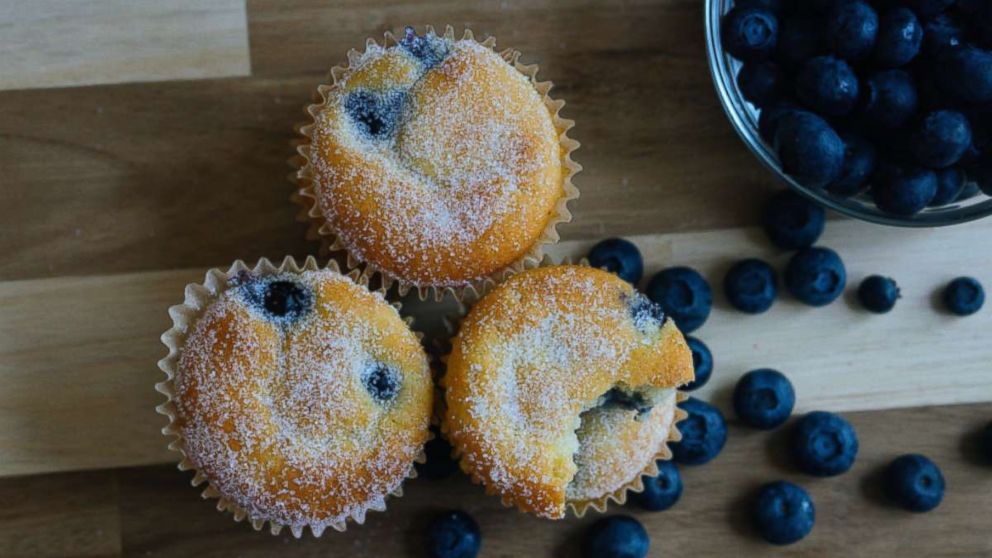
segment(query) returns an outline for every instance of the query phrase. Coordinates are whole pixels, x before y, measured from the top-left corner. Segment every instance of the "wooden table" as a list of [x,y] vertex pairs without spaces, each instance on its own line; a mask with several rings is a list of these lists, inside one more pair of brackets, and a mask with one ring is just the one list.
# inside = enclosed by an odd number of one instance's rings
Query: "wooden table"
[[[314,540],[261,534],[214,511],[175,469],[159,430],[156,360],[164,353],[157,336],[168,327],[167,306],[179,301],[183,284],[237,258],[303,256],[315,251],[288,200],[289,140],[311,90],[328,69],[367,37],[408,24],[464,25],[523,51],[525,62],[538,62],[578,125],[581,199],[572,204],[575,221],[561,228],[565,242],[551,251],[558,256],[581,255],[592,241],[607,235],[632,235],[645,253],[650,272],[671,264],[694,265],[719,286],[722,271],[736,258],[753,255],[781,264],[788,255],[772,251],[754,226],[767,193],[779,187],[735,137],[714,96],[704,56],[701,2],[686,0],[383,1],[152,0],[45,1],[0,5],[0,62],[0,461],[0,556],[418,556],[424,524],[440,509],[462,507],[477,517],[484,534],[483,556],[576,556],[582,530],[593,518],[552,523],[506,510],[460,476],[441,481],[417,480],[364,526]],[[716,377],[700,395],[724,406],[733,381],[748,368],[773,365],[790,375],[797,385],[800,409],[843,410],[858,430],[862,449],[853,471],[836,479],[814,479],[798,474],[783,457],[783,433],[758,433],[731,422],[729,445],[713,464],[684,470],[684,500],[667,513],[650,514],[628,507],[651,531],[653,556],[992,556],[992,467],[980,463],[967,441],[992,415],[992,311],[961,320],[939,313],[932,295],[950,276],[972,273],[992,286],[992,221],[947,229],[903,232],[836,218],[822,241],[844,255],[853,282],[874,271],[896,276],[906,295],[892,314],[873,318],[847,298],[817,311],[783,299],[765,316],[747,317],[729,310],[719,293],[713,318],[698,333],[716,352]],[[809,538],[788,548],[770,547],[748,529],[746,501],[758,484],[783,477],[808,487],[817,505],[817,525]],[[944,504],[932,514],[913,515],[888,507],[878,496],[876,473],[891,457],[907,451],[925,452],[941,464],[949,486]],[[416,303],[409,308],[427,329],[438,311]]]

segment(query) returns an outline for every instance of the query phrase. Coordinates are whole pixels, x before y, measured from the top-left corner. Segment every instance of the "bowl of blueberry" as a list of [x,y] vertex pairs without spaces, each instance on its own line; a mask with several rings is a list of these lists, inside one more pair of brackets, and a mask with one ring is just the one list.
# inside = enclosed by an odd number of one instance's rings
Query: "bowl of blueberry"
[[793,189],[834,210],[853,217],[881,224],[924,227],[959,223],[992,215],[992,0],[707,0],[705,10],[708,57],[718,96],[734,128],[760,161]]

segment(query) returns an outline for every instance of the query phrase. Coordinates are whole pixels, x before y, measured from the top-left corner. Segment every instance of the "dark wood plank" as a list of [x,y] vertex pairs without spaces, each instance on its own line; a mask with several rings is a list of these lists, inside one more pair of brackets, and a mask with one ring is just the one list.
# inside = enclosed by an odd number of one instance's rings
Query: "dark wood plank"
[[93,558],[119,556],[121,536],[115,475],[110,471],[0,479],[0,556],[7,558]]
[[[252,50],[258,72],[269,77],[0,92],[0,166],[4,173],[0,197],[0,279],[221,265],[239,257],[301,255],[313,250],[287,199],[292,189],[286,179],[293,124],[302,119],[302,107],[327,67],[342,61],[347,46],[362,46],[366,34],[383,26],[401,26],[418,12],[386,2],[367,4],[347,17],[330,4],[296,3],[284,9],[270,3],[252,2],[250,13]],[[573,204],[575,221],[561,229],[566,238],[730,227],[754,222],[764,189],[774,187],[771,179],[736,138],[717,104],[704,59],[699,2],[654,1],[632,6],[575,2],[558,12],[550,2],[533,9],[516,2],[506,10],[491,2],[440,4],[427,14],[439,22],[473,23],[527,52],[525,59],[545,64],[542,76],[558,82],[557,94],[568,101],[566,115],[579,120],[575,135],[584,144],[577,157],[587,168],[576,180],[584,196]],[[359,14],[371,14],[372,24],[356,25]]]
[[[646,525],[653,539],[651,556],[761,556],[773,551],[780,556],[876,556],[937,557],[990,555],[992,543],[985,525],[992,508],[992,466],[978,462],[965,443],[969,434],[992,417],[992,404],[847,414],[857,429],[862,446],[854,470],[837,478],[815,479],[796,473],[782,455],[783,430],[770,434],[748,430],[732,423],[728,446],[712,464],[683,470],[686,487],[682,502],[668,512],[651,514],[628,506],[621,511],[634,514]],[[129,556],[298,556],[419,556],[422,533],[431,516],[447,508],[465,508],[479,521],[484,537],[482,557],[578,556],[581,532],[595,516],[555,523],[530,517],[505,509],[460,475],[441,481],[418,479],[407,483],[405,498],[391,500],[386,514],[372,514],[366,526],[352,526],[344,533],[329,532],[318,540],[308,537],[296,542],[288,533],[275,538],[215,512],[211,503],[200,501],[198,491],[187,486],[189,476],[166,466],[125,470],[119,473],[124,555]],[[775,548],[756,538],[748,526],[747,497],[760,483],[784,478],[802,484],[811,492],[817,507],[817,525],[809,538],[788,548]],[[943,469],[949,488],[942,506],[930,514],[913,514],[889,507],[877,495],[875,474],[888,460],[903,452],[922,452],[934,458]]]

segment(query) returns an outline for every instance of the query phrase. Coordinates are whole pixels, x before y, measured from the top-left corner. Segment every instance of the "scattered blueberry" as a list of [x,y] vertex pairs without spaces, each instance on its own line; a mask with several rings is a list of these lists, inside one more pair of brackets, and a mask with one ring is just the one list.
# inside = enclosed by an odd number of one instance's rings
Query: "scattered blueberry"
[[831,116],[842,116],[852,111],[859,97],[859,83],[853,69],[843,60],[830,56],[819,56],[807,60],[801,67],[796,80],[796,94],[801,101],[821,114]]
[[749,372],[742,376],[735,387],[733,395],[733,403],[736,414],[741,421],[752,427],[766,430],[775,428],[784,423],[791,415],[795,402],[795,393],[792,385],[785,375],[773,369],[757,369]]
[[836,180],[842,173],[845,149],[844,142],[825,120],[810,112],[797,110],[787,112],[780,117],[775,133],[774,146],[784,171],[801,183],[809,187],[822,187]]
[[947,14],[939,14],[924,22],[923,26],[924,30],[924,35],[922,49],[925,54],[932,56],[938,54],[942,49],[959,46],[964,40],[964,33],[961,27],[956,20]]
[[873,144],[858,135],[849,132],[841,135],[845,145],[845,154],[843,168],[840,177],[828,186],[827,190],[835,195],[847,197],[852,196],[862,191],[867,185],[868,181],[875,169],[876,161],[876,151]]
[[778,22],[776,16],[769,11],[751,7],[738,6],[732,9],[724,15],[720,26],[722,43],[727,52],[739,60],[747,61],[767,59],[774,49],[778,40]]
[[777,277],[773,268],[765,262],[757,259],[746,259],[738,262],[730,268],[724,278],[724,290],[728,300],[732,306],[744,312],[754,314],[765,312],[771,307],[777,295]]
[[404,96],[401,92],[394,91],[383,93],[373,92],[365,90],[360,90],[349,93],[344,99],[343,107],[362,136],[376,140],[389,138],[395,133],[402,108]]
[[965,186],[965,174],[960,168],[952,167],[936,171],[937,183],[937,189],[936,194],[929,204],[931,206],[943,206],[954,202],[958,200]]
[[586,558],[643,558],[647,556],[650,545],[650,539],[646,531],[639,521],[632,517],[624,515],[615,515],[599,519],[588,528],[585,534],[582,554]]
[[743,97],[757,107],[766,107],[780,98],[785,87],[785,78],[783,73],[776,63],[766,61],[746,62],[741,68],[737,76],[737,82]]
[[823,232],[825,225],[825,212],[822,207],[790,190],[783,190],[772,197],[765,208],[762,221],[764,229],[772,243],[778,247],[788,250],[803,248],[813,245]]
[[815,19],[800,17],[794,17],[783,20],[780,27],[778,45],[776,51],[776,61],[790,68],[795,68],[804,61],[823,52],[823,42],[821,32],[822,24]]
[[923,35],[923,29],[918,19],[911,9],[901,6],[896,6],[884,11],[880,16],[878,33],[873,51],[873,60],[877,67],[893,68],[905,65],[915,57],[920,51]]
[[971,144],[972,137],[970,125],[965,115],[957,111],[945,110],[938,110],[925,115],[916,130],[913,141],[914,152],[921,165],[936,169],[945,168],[957,162]]
[[917,167],[889,166],[878,173],[877,179],[872,189],[872,196],[878,208],[888,213],[905,216],[911,216],[924,209],[935,197],[937,190],[937,176],[932,170]]
[[984,290],[980,282],[970,277],[958,277],[950,282],[943,291],[943,303],[949,311],[960,316],[967,316],[975,313],[981,309],[985,300]]
[[601,268],[616,274],[626,281],[635,285],[640,282],[643,275],[643,259],[636,245],[625,239],[619,238],[610,238],[599,242],[591,249],[588,255],[589,262],[592,267]]
[[803,249],[795,253],[788,262],[784,276],[784,282],[787,289],[799,300],[811,306],[824,306],[835,300],[844,290],[846,283],[846,271],[842,261],[836,252],[827,248],[817,247]]
[[829,46],[836,55],[847,60],[855,61],[865,57],[871,50],[874,45],[879,28],[879,20],[877,12],[867,3],[859,0],[835,3],[828,13],[826,20],[826,39]]
[[429,479],[440,479],[448,477],[455,473],[459,468],[458,463],[452,457],[452,446],[442,436],[439,430],[435,427],[430,427],[434,437],[425,444],[426,462],[421,464],[415,464],[419,475]]
[[797,485],[783,481],[765,484],[761,489],[754,504],[753,512],[758,532],[767,541],[774,544],[785,545],[797,542],[810,533],[815,523],[815,508],[812,500],[807,492]]
[[836,414],[820,411],[805,414],[797,423],[792,440],[793,455],[796,463],[803,472],[816,476],[834,476],[848,471],[854,463],[858,450],[858,440],[854,428],[844,419]]
[[695,337],[690,336],[686,336],[686,341],[691,351],[693,362],[695,375],[693,381],[685,385],[682,389],[686,391],[693,391],[705,385],[711,377],[714,364],[712,354],[710,350],[702,341]]
[[894,307],[898,298],[900,298],[900,290],[893,279],[877,275],[871,275],[863,280],[858,288],[857,295],[859,301],[863,307],[872,312],[877,313],[887,313]]
[[653,407],[653,402],[640,393],[628,391],[618,388],[612,388],[601,397],[599,406],[604,407],[610,407],[636,411],[639,416],[643,416],[650,412]]
[[419,61],[428,69],[432,68],[444,60],[448,53],[447,45],[443,40],[431,35],[420,36],[415,32],[414,28],[408,26],[404,30],[404,36],[400,39],[399,44],[403,48]]
[[707,463],[719,454],[726,442],[727,436],[726,422],[721,412],[717,408],[694,397],[690,398],[680,404],[681,408],[688,413],[688,418],[678,423],[677,427],[682,435],[681,441],[670,444],[674,461],[680,464],[689,465],[699,465]]
[[392,367],[379,363],[375,363],[368,367],[363,374],[362,381],[368,393],[377,401],[381,403],[385,403],[394,400],[399,393],[401,386],[401,378],[399,373]]
[[670,461],[657,461],[659,472],[657,476],[643,476],[644,491],[638,493],[631,493],[631,499],[640,507],[649,511],[663,511],[672,507],[679,499],[683,491],[683,483],[677,466]]
[[247,302],[260,309],[272,319],[280,321],[294,321],[309,313],[314,304],[314,298],[310,289],[305,286],[293,281],[283,280],[265,281],[246,276],[240,279]]
[[481,533],[478,525],[473,518],[463,511],[449,511],[440,515],[432,521],[428,528],[426,540],[426,548],[428,555],[432,558],[474,558],[478,555],[481,544]]
[[632,296],[628,297],[627,301],[629,305],[632,320],[636,329],[645,334],[649,334],[657,330],[662,324],[665,318],[665,314],[660,305],[653,302],[641,293],[635,290]]
[[696,271],[687,267],[671,267],[658,272],[650,281],[646,289],[647,296],[662,308],[666,314],[672,318],[683,333],[689,333],[699,328],[709,316],[712,305],[712,295],[709,283]]
[[941,90],[953,101],[966,104],[983,104],[992,103],[992,52],[975,47],[967,46],[945,49],[940,52],[935,63],[935,70]]
[[867,77],[862,83],[862,104],[861,111],[869,124],[890,128],[897,128],[907,123],[915,113],[919,103],[918,92],[911,75],[903,70],[894,69],[875,73]]
[[906,454],[897,458],[890,463],[885,472],[885,494],[897,505],[907,510],[915,512],[927,512],[937,507],[942,502],[945,486],[945,480],[938,466],[925,456],[917,454]]

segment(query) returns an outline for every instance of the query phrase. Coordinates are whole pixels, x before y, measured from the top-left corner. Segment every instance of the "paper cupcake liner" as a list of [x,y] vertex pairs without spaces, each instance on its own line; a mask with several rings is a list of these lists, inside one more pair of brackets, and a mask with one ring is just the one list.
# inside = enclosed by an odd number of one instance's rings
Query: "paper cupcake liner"
[[[643,475],[656,476],[659,472],[656,462],[660,460],[671,460],[673,456],[668,444],[681,441],[682,436],[676,424],[689,417],[687,413],[677,406],[689,398],[688,394],[682,391],[676,390],[676,406],[668,437],[654,456],[634,478],[617,489],[596,499],[577,501],[566,501],[566,516],[570,513],[576,517],[581,518],[591,509],[601,513],[606,511],[611,501],[621,505],[625,503],[630,492],[639,493],[644,491]],[[439,364],[439,380],[437,384],[440,391],[435,400],[435,412],[439,421],[441,434],[447,438],[448,432],[443,418],[446,405],[443,388],[440,379],[446,371],[447,360],[450,353],[450,340],[456,336],[461,323],[468,313],[472,303],[476,302],[494,289],[509,277],[522,270],[560,265],[574,265],[590,266],[585,257],[576,262],[566,257],[557,263],[548,255],[544,255],[540,261],[530,260],[523,265],[520,270],[506,270],[499,279],[489,279],[480,286],[471,300],[459,300],[459,311],[444,318],[444,324],[448,332],[448,341]],[[487,496],[499,496],[503,507],[520,509],[509,496],[501,494],[473,469],[470,463],[462,458],[462,452],[453,444],[452,458],[457,460],[460,468],[470,479],[473,484],[482,485]]]
[[[337,263],[333,260],[323,267],[319,266],[316,259],[310,255],[300,266],[292,256],[287,256],[278,267],[264,257],[250,268],[241,260],[235,261],[227,271],[216,268],[208,270],[203,283],[190,283],[185,288],[184,302],[169,308],[168,312],[174,325],[160,337],[169,354],[157,363],[167,378],[156,384],[155,389],[166,397],[166,401],[155,408],[158,413],[168,417],[168,424],[161,431],[163,435],[172,439],[167,448],[179,454],[178,470],[193,471],[192,487],[207,483],[201,494],[203,499],[216,499],[218,511],[231,513],[236,523],[247,519],[256,531],[260,531],[268,522],[270,534],[277,535],[287,526],[294,537],[301,538],[305,527],[309,527],[314,537],[320,537],[326,528],[322,525],[288,525],[272,520],[252,518],[246,509],[226,497],[212,486],[206,475],[197,468],[188,454],[184,437],[176,424],[177,411],[174,402],[174,382],[179,355],[189,333],[210,304],[227,289],[231,278],[245,271],[264,276],[326,269],[345,276],[357,284],[368,288],[368,277],[357,270],[342,273]],[[363,525],[367,511],[385,511],[385,502],[354,511],[344,520],[329,525],[337,531],[345,531],[349,520]],[[405,476],[405,480],[417,477],[415,463],[426,463],[426,451],[423,446]],[[401,497],[403,481],[386,496]],[[413,321],[413,317],[403,317],[409,327]],[[397,302],[390,304],[399,311],[402,306]],[[420,332],[413,332],[422,343],[423,336]],[[425,443],[434,437],[429,430]],[[384,289],[375,289],[380,294],[385,295]]]
[[[340,251],[346,254],[345,267],[349,270],[363,267],[365,275],[378,277],[384,290],[397,285],[400,296],[405,296],[411,289],[416,289],[420,299],[425,300],[432,294],[435,300],[441,300],[447,292],[459,300],[468,292],[476,291],[484,281],[496,279],[506,271],[521,271],[527,260],[540,260],[545,245],[558,243],[557,225],[571,221],[572,216],[567,203],[579,197],[579,191],[571,181],[583,167],[572,159],[570,154],[580,147],[579,142],[569,137],[568,133],[574,126],[574,120],[564,118],[559,114],[566,103],[560,99],[552,99],[549,93],[554,84],[550,81],[538,81],[537,75],[539,68],[537,64],[523,64],[519,62],[520,52],[509,48],[498,52],[500,56],[528,79],[540,95],[551,116],[559,138],[565,175],[562,182],[563,193],[555,205],[555,212],[542,233],[527,252],[504,268],[494,271],[485,277],[454,286],[419,285],[403,279],[380,267],[355,255],[336,233],[332,224],[322,215],[313,183],[313,171],[310,159],[313,132],[317,117],[327,102],[329,93],[358,66],[365,53],[352,49],[347,54],[348,66],[334,66],[329,73],[329,84],[318,84],[312,103],[304,108],[310,119],[294,127],[301,137],[292,143],[297,154],[288,161],[295,170],[289,177],[298,188],[291,197],[292,202],[302,207],[296,219],[309,224],[307,239],[321,241],[321,256]],[[399,44],[393,32],[387,31],[383,36],[382,46],[387,48]],[[489,36],[480,44],[495,51],[496,38]],[[455,41],[454,28],[448,24],[442,37]],[[371,37],[366,40],[365,52],[381,45]],[[476,40],[471,29],[464,29],[462,40]],[[426,34],[436,34],[433,26],[426,26]]]

